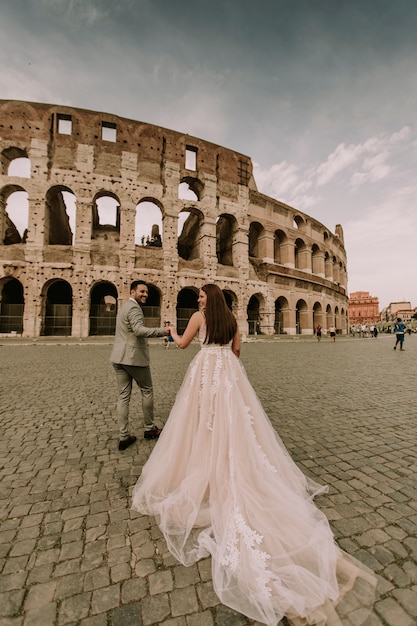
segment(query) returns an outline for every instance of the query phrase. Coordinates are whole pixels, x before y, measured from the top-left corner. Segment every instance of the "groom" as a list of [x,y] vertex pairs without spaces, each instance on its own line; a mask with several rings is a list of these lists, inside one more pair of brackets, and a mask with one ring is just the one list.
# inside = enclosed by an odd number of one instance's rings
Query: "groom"
[[142,406],[145,430],[144,439],[153,439],[158,438],[161,431],[154,423],[153,387],[149,363],[150,359],[147,337],[159,337],[169,334],[169,327],[149,328],[144,325],[144,315],[140,305],[145,305],[148,297],[148,286],[143,280],[136,280],[131,283],[129,300],[123,304],[117,314],[115,338],[110,359],[116,374],[118,390],[118,395],[116,408],[120,433],[119,450],[124,450],[136,441],[136,436],[129,434],[129,406],[133,380],[137,383],[141,391],[142,397]]

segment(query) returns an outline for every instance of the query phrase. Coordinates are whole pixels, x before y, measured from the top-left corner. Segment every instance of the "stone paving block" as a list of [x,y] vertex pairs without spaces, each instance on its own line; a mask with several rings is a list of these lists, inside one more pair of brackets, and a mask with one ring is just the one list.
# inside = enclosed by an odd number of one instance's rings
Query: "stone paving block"
[[137,603],[133,603],[128,605],[116,608],[112,614],[112,626],[142,626],[142,622],[140,608]]
[[191,586],[183,589],[174,589],[170,595],[171,609],[172,616],[176,617],[182,615],[186,615],[198,611],[199,609],[197,597],[194,587]]
[[55,581],[48,581],[50,582],[41,583],[33,585],[30,587],[26,596],[24,605],[26,611],[37,608],[44,605],[49,604],[55,599],[54,597],[56,592],[57,582]]
[[197,585],[197,592],[199,600],[203,609],[206,609],[217,606],[220,603],[218,598],[214,591],[212,582],[211,580]]
[[115,608],[119,606],[120,598],[120,584],[114,584],[103,588],[94,590],[93,593],[91,603],[91,608],[92,614],[96,614],[105,612]]
[[85,593],[82,594],[78,593],[64,599],[60,605],[59,609],[58,622],[59,626],[66,624],[75,624],[79,620],[88,616],[90,607],[91,593]]
[[150,595],[156,595],[172,591],[174,587],[174,583],[171,571],[169,570],[167,571],[158,571],[154,573],[149,575],[148,579],[149,583],[149,591]]
[[173,572],[175,584],[175,588],[180,588],[200,582],[200,576],[198,571],[197,564],[193,564],[192,566],[186,567],[182,565],[179,565],[173,568]]
[[148,626],[151,624],[160,624],[169,616],[171,612],[168,594],[161,594],[161,595],[145,597],[142,601],[141,605],[142,609],[142,621],[144,626]]
[[141,599],[147,595],[148,591],[148,587],[147,580],[142,578],[130,578],[122,583],[121,599],[123,604],[128,603]]
[[13,590],[19,590],[23,588],[28,574],[26,571],[22,571],[6,575],[0,577],[0,593],[1,593]]
[[106,587],[110,584],[110,577],[109,568],[106,566],[100,568],[94,569],[87,572],[84,577],[84,591],[94,590],[99,588]]
[[186,622],[187,626],[214,626],[213,616],[210,611],[204,611],[194,615],[186,616]]
[[24,618],[23,626],[42,626],[51,625],[55,624],[57,613],[57,608],[56,603],[51,603],[27,611]]
[[5,592],[0,593],[0,616],[12,616],[17,615],[20,611],[21,607],[23,603],[25,592],[21,589],[16,590],[8,590]]
[[396,600],[392,598],[386,598],[376,603],[375,608],[376,611],[389,626],[415,626],[416,623],[414,618],[406,613],[406,612]]
[[392,595],[396,598],[401,605],[407,612],[410,615],[415,617],[417,622],[417,591],[414,587],[414,589],[398,589],[394,590]]

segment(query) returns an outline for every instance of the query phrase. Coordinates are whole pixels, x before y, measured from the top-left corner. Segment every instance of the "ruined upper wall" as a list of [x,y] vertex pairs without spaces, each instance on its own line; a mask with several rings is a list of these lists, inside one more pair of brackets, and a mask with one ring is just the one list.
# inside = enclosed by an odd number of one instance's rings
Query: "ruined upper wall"
[[[0,100],[0,134],[2,141],[0,152],[17,148],[30,157],[34,142],[47,145],[48,169],[76,169],[81,155],[84,151],[88,157],[86,161],[93,164],[92,170],[98,174],[118,177],[127,163],[143,177],[144,171],[149,182],[161,183],[161,173],[166,163],[178,164],[181,178],[191,175],[186,166],[186,149],[190,148],[196,151],[196,177],[203,179],[206,175],[216,178],[219,192],[230,197],[237,197],[239,184],[255,190],[256,186],[253,177],[253,166],[249,157],[201,139],[143,122],[131,120],[107,113],[85,110],[67,106],[7,100]],[[70,135],[59,131],[61,123],[70,125]],[[103,132],[115,139],[103,139]]]

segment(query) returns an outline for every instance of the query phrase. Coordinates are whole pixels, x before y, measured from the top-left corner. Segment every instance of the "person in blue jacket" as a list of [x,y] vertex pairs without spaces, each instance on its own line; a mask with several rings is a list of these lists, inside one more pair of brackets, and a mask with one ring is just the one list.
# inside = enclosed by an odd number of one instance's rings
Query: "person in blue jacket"
[[396,342],[394,348],[395,351],[399,342],[400,345],[400,351],[404,350],[403,346],[404,342],[405,332],[406,326],[400,317],[397,317],[394,327],[394,332],[396,336]]

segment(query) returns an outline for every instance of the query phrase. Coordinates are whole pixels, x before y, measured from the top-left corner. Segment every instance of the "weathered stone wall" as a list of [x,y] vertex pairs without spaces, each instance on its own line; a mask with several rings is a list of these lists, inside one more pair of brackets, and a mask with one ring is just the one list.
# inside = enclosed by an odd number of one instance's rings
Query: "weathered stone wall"
[[[325,329],[334,324],[342,332],[346,332],[348,307],[346,260],[342,228],[338,224],[335,234],[313,218],[257,191],[250,158],[220,146],[164,128],[103,113],[62,106],[3,100],[0,105],[0,292],[2,299],[0,318],[5,315],[6,304],[15,304],[21,284],[23,296],[22,334],[35,337],[44,333],[48,304],[54,303],[51,286],[63,280],[68,287],[71,315],[69,332],[76,337],[90,334],[92,293],[100,284],[120,302],[127,298],[131,280],[142,278],[150,283],[160,309],[160,318],[175,320],[181,290],[197,291],[205,282],[215,282],[228,293],[243,334],[258,332],[312,333],[318,322]],[[135,220],[137,204],[148,200],[160,208],[162,218],[161,247],[140,246],[135,243]],[[28,228],[23,240],[18,242],[7,212],[7,199],[18,189],[28,192],[29,212]],[[103,194],[115,198],[119,205],[116,225],[100,225],[97,220],[96,202]],[[62,191],[70,191],[76,197],[76,227],[73,239],[62,197]],[[19,156],[30,160],[30,178],[8,175],[9,164]],[[177,231],[178,217],[184,209],[192,214],[179,242]],[[185,181],[196,195],[196,200],[179,199],[178,188]],[[196,159],[195,168],[186,169],[186,153],[191,150]]]

